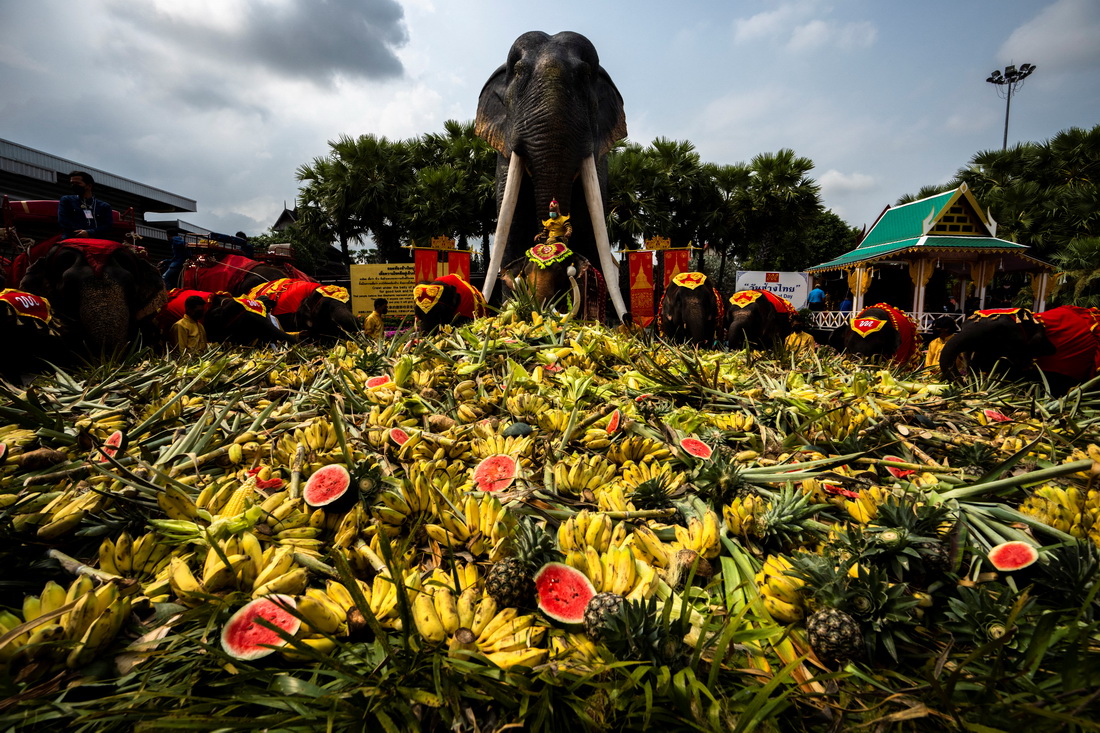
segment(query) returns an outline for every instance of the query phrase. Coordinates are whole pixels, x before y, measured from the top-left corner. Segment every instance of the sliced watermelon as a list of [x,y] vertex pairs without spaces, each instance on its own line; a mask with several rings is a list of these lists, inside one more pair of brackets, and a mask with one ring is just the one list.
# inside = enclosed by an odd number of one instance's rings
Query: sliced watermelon
[[705,460],[710,459],[713,453],[713,449],[701,440],[694,438],[685,438],[680,441],[680,448],[691,456]]
[[551,562],[544,565],[534,577],[539,609],[552,619],[561,623],[571,625],[583,623],[586,606],[596,592],[591,582],[584,573],[566,564],[555,562]]
[[610,421],[605,431],[610,435],[614,434],[619,429],[622,419],[622,414],[620,410],[617,409],[612,412]]
[[382,375],[380,376],[371,377],[366,380],[365,385],[368,388],[372,388],[381,387],[386,385],[392,383],[391,377],[387,375]]
[[1022,570],[1029,567],[1037,561],[1039,557],[1038,549],[1029,543],[1022,541],[1009,541],[996,546],[989,551],[988,556],[991,563],[999,572],[1013,572]]
[[105,463],[109,462],[110,458],[118,459],[118,453],[125,449],[126,438],[125,433],[120,430],[116,430],[108,436],[101,447],[99,456],[94,460],[100,463]]
[[355,494],[352,490],[352,485],[350,473],[345,466],[338,464],[331,464],[319,468],[310,475],[302,492],[302,499],[311,507],[334,511],[347,509],[354,502]]
[[221,647],[231,656],[239,660],[250,661],[264,657],[272,653],[276,647],[284,646],[287,642],[274,630],[266,627],[257,620],[261,618],[292,636],[300,630],[301,621],[287,609],[296,609],[296,603],[292,597],[284,595],[272,595],[252,601],[241,608],[226,622],[221,634]]
[[[890,466],[885,466],[886,470],[893,476],[899,479],[903,479],[918,472],[916,470],[899,468]],[[900,463],[909,463],[909,461],[903,458],[896,456],[889,455],[884,456],[884,460],[897,462]]]
[[518,464],[513,457],[503,454],[490,455],[481,461],[474,470],[473,477],[477,490],[489,492],[496,492],[504,490],[511,486],[518,474]]

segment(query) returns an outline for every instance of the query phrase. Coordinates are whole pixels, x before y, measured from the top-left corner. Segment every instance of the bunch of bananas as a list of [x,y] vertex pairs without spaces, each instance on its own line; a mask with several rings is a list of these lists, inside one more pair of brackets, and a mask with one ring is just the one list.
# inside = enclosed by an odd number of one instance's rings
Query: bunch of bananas
[[505,409],[517,419],[530,422],[536,420],[541,415],[553,407],[547,399],[541,395],[529,393],[512,394],[506,398],[504,403]]
[[1041,521],[1059,530],[1080,538],[1089,538],[1100,545],[1100,492],[1096,489],[1083,490],[1074,486],[1060,487],[1047,483],[1034,490],[1032,494],[1019,507],[1020,511]]
[[655,568],[664,569],[669,567],[673,552],[673,548],[663,543],[651,528],[640,523],[632,532],[629,546],[635,557],[640,561]]
[[630,600],[647,599],[655,592],[661,580],[655,568],[647,563],[637,560],[629,544],[613,545],[602,553],[589,546],[566,553],[565,563],[584,573],[598,592],[609,592],[621,595]]
[[311,384],[321,373],[311,364],[304,364],[296,368],[290,367],[283,369],[273,369],[268,372],[268,380],[271,385],[291,389],[299,389]]
[[570,416],[570,412],[561,409],[551,408],[535,416],[535,422],[544,433],[552,435],[559,435],[563,434],[568,426]]
[[268,530],[262,533],[263,539],[283,547],[315,556],[320,554],[324,548],[325,544],[321,537],[329,518],[322,509],[312,509],[299,497],[292,497],[287,489],[271,495],[258,505]]
[[404,428],[414,428],[419,422],[415,419],[403,414],[399,404],[388,404],[384,408],[374,403],[366,415],[364,436],[369,444],[377,450],[381,450],[389,446],[389,429],[397,427]]
[[[131,598],[121,593],[117,583],[109,582],[97,588],[87,575],[80,575],[67,589],[50,580],[39,596],[29,595],[23,598],[22,618],[8,611],[0,611],[0,635],[5,635],[20,627],[23,632],[11,638],[0,648],[0,670],[17,669],[37,679],[63,666],[73,670],[79,669],[95,659],[98,653],[115,638],[130,615]],[[58,611],[66,606],[66,611],[57,616]]]
[[[20,512],[30,524],[37,525],[36,534],[39,540],[50,541],[55,540],[72,532],[78,527],[86,516],[107,508],[112,502],[108,492],[95,491],[88,482],[79,482],[65,489],[39,511],[33,515]],[[13,526],[20,530],[19,515],[13,518]]]
[[617,474],[619,467],[597,454],[586,456],[579,454],[573,454],[554,464],[552,472],[556,493],[568,493],[579,494],[586,490],[594,491],[609,483]]
[[860,490],[858,498],[844,501],[844,507],[850,517],[861,524],[866,524],[877,516],[879,506],[884,503],[891,494],[889,489],[876,485]]
[[848,406],[841,406],[826,411],[823,415],[814,422],[812,434],[814,440],[833,441],[840,441],[857,434],[867,424],[869,417],[864,411]]
[[548,642],[549,661],[553,666],[581,674],[591,673],[603,667],[605,663],[599,647],[583,633],[577,633],[559,630],[550,631]]
[[667,445],[651,438],[638,435],[627,435],[623,439],[612,444],[606,451],[606,458],[614,463],[621,465],[631,462],[638,464],[659,463],[671,459],[672,453]]
[[748,536],[756,533],[759,515],[763,513],[767,506],[767,500],[760,496],[750,493],[743,496],[734,498],[731,502],[723,507],[723,515],[728,531],[735,536]]
[[434,485],[427,474],[420,472],[415,481],[407,476],[398,477],[387,477],[386,482],[389,487],[378,493],[375,498],[376,502],[371,508],[371,513],[381,524],[380,529],[387,529],[393,534],[399,532],[401,528],[424,517],[438,517],[436,509],[438,489]]
[[626,492],[622,484],[616,481],[599,489],[595,492],[597,500],[597,505],[600,511],[609,512],[628,512],[637,510],[635,505],[627,499]]
[[792,569],[792,565],[788,559],[781,555],[770,555],[765,558],[762,570],[755,575],[755,581],[765,608],[776,621],[782,623],[795,623],[804,619],[805,613],[801,589],[805,585],[802,580],[788,574]]
[[309,462],[331,463],[339,462],[342,458],[335,426],[328,420],[316,418],[290,432],[284,433],[275,444],[273,451],[273,461],[278,465],[290,466],[299,445],[305,446]]
[[679,550],[688,549],[709,560],[715,558],[720,554],[719,524],[716,512],[707,510],[703,514],[702,519],[694,516],[688,518],[688,526],[674,525],[674,530],[676,538],[672,545],[674,549]]
[[461,511],[445,507],[438,513],[438,523],[425,524],[426,534],[445,548],[464,548],[478,558],[487,554],[491,562],[503,558],[503,548],[511,536],[511,532],[515,524],[514,518],[492,494],[487,493],[477,497],[470,495],[463,496],[458,507]]
[[521,615],[517,609],[509,607],[499,611],[492,597],[481,593],[479,588],[471,586],[459,595],[452,609],[444,599],[442,607],[431,597],[420,599],[427,594],[422,593],[414,601],[414,615],[419,633],[430,643],[446,642],[450,656],[466,656],[480,652],[492,663],[505,670],[518,666],[534,666],[545,661],[548,650],[539,646],[545,638],[547,629],[534,614]]
[[171,547],[160,540],[155,533],[147,533],[134,540],[128,532],[123,532],[115,539],[108,537],[101,542],[98,552],[98,565],[99,569],[117,576],[145,581],[155,577],[168,564]]
[[646,481],[657,480],[662,481],[666,492],[670,494],[675,492],[682,487],[686,480],[687,474],[683,472],[673,470],[670,463],[653,461],[640,463],[628,461],[621,465],[622,472],[621,481],[625,492],[629,494]]
[[564,553],[590,546],[600,553],[607,551],[610,546],[623,544],[627,537],[627,528],[623,522],[615,523],[605,514],[582,510],[559,525],[557,535],[559,550]]
[[103,441],[112,433],[117,430],[124,430],[126,426],[125,409],[110,409],[98,411],[76,421],[74,425],[78,432],[90,435],[99,443]]
[[6,453],[0,457],[8,457],[16,455],[23,451],[27,446],[37,441],[38,437],[35,431],[19,427],[18,425],[12,424],[0,425],[0,441],[6,448]]

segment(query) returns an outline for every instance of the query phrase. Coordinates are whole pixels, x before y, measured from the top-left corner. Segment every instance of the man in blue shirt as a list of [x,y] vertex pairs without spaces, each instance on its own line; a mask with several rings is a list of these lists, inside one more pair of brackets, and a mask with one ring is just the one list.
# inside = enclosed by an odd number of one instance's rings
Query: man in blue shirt
[[90,174],[80,171],[73,171],[70,175],[70,184],[73,194],[60,197],[58,208],[58,220],[64,239],[77,238],[107,238],[113,228],[113,215],[110,205],[95,198],[93,194],[94,181]]
[[815,311],[824,311],[826,294],[819,284],[810,291],[808,298],[808,302],[810,310]]

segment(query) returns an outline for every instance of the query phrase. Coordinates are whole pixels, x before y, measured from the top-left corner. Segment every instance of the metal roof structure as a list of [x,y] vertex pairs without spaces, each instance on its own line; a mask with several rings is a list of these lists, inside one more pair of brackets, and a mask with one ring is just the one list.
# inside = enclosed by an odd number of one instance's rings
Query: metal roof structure
[[0,138],[0,193],[13,199],[32,200],[52,200],[68,193],[68,174],[74,170],[84,170],[93,176],[97,195],[111,204],[112,208],[122,211],[131,207],[142,216],[146,212],[169,213],[197,211],[197,201],[122,177],[100,169],[56,156]]
[[834,259],[806,269],[810,273],[844,269],[861,264],[890,259],[912,259],[916,257],[931,257],[943,260],[973,260],[982,255],[1005,255],[1010,269],[1053,269],[1053,266],[1027,254],[1029,247],[995,237],[997,224],[988,212],[984,212],[966,185],[962,184],[956,189],[923,199],[887,209],[856,248]]

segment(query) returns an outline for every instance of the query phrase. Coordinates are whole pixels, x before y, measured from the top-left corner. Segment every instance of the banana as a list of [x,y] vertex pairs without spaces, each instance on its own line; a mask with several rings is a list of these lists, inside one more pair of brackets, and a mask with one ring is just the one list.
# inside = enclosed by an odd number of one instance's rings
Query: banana
[[450,588],[442,587],[436,590],[432,597],[439,618],[447,635],[454,634],[461,625],[454,593]]
[[66,603],[66,589],[62,586],[54,581],[50,580],[45,585],[42,592],[39,597],[40,603],[40,615],[45,615],[52,612]]
[[487,654],[486,657],[495,665],[506,671],[518,666],[529,667],[534,667],[545,662],[549,651],[541,648],[531,648],[516,651],[498,652]]
[[303,592],[308,582],[308,573],[305,568],[299,567],[280,575],[265,583],[255,587],[252,593],[252,598],[258,598],[267,595],[276,594],[297,595]]
[[484,595],[477,605],[472,622],[469,626],[476,636],[480,637],[490,622],[493,621],[497,614],[497,605],[494,599],[488,595]]
[[[23,598],[22,611],[23,621],[28,622],[33,621],[41,615],[41,601],[38,596],[28,595]],[[0,635],[6,632],[0,631]]]
[[591,546],[584,547],[584,553],[586,557],[586,573],[595,588],[603,588],[604,583],[603,580],[602,565],[599,553]]
[[90,591],[79,598],[72,610],[62,616],[60,621],[61,625],[65,627],[67,638],[75,640],[79,640],[97,615],[98,608],[95,593]]
[[160,507],[170,519],[176,519],[194,521],[200,517],[199,508],[194,500],[186,492],[174,485],[169,485],[157,495],[157,502]]
[[456,603],[456,611],[460,628],[472,629],[475,615],[480,597],[480,591],[475,585],[468,585],[459,596]]
[[265,584],[290,571],[294,563],[293,556],[294,549],[289,546],[279,546],[274,550],[272,555],[263,568],[256,576],[253,586],[254,590]]
[[132,555],[133,541],[131,536],[128,532],[124,532],[119,535],[115,542],[114,551],[114,565],[120,575],[127,576],[132,573]]
[[129,597],[117,597],[92,622],[66,658],[66,666],[70,669],[78,669],[93,661],[100,649],[116,637],[130,613],[131,601]]
[[508,607],[498,612],[486,625],[478,636],[478,642],[479,646],[490,641],[509,624],[518,617],[519,613],[518,609],[512,607]]
[[185,558],[176,557],[171,560],[169,566],[169,578],[171,589],[180,601],[199,600],[194,597],[205,592],[202,586],[191,570]]
[[329,634],[336,634],[345,623],[345,615],[336,604],[327,597],[324,592],[314,589],[307,589],[307,594],[303,597],[298,599],[296,605],[298,611],[314,633]]
[[788,603],[773,596],[761,594],[761,597],[763,601],[765,608],[776,621],[782,623],[796,623],[802,620],[804,616],[802,608],[791,603]]
[[413,601],[413,614],[416,627],[423,638],[428,642],[434,644],[440,643],[446,639],[447,633],[436,611],[431,595],[424,591],[417,593]]

